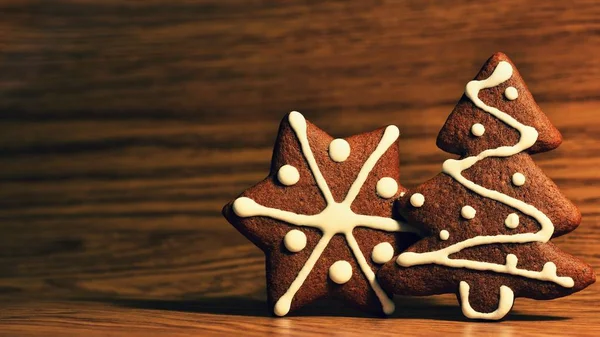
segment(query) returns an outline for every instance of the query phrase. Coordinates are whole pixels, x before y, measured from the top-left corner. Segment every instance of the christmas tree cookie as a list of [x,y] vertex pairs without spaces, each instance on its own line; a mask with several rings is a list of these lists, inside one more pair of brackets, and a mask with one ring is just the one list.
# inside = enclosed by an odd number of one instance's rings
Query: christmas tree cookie
[[516,297],[551,299],[568,295],[583,289],[595,281],[595,275],[589,265],[562,251],[551,243],[550,239],[573,231],[581,221],[580,213],[533,161],[529,155],[554,149],[561,144],[561,135],[539,108],[514,65],[505,54],[497,53],[488,60],[474,80],[468,83],[464,94],[440,131],[437,141],[438,147],[461,157],[445,161],[440,174],[399,198],[397,208],[409,223],[422,229],[428,235],[384,266],[377,275],[382,288],[398,294],[423,296],[446,293],[456,293],[464,315],[470,318],[495,320],[503,318],[511,309]]
[[319,298],[334,297],[342,299],[358,307],[372,312],[390,314],[394,309],[394,304],[375,278],[375,272],[417,239],[411,227],[393,218],[393,202],[406,190],[399,184],[398,127],[392,126],[344,139],[335,139],[309,122],[298,112],[291,112],[281,123],[272,159],[271,171],[265,180],[250,188],[224,207],[223,214],[236,228],[265,253],[266,261],[268,302],[273,314],[283,316]]

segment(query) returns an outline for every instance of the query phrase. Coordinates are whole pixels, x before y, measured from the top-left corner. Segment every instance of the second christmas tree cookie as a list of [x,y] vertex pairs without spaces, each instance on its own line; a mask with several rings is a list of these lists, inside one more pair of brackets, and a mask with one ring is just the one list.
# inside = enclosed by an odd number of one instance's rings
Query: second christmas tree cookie
[[505,54],[497,53],[488,60],[474,80],[468,83],[463,96],[447,120],[439,134],[437,144],[443,150],[460,155],[459,159],[450,159],[443,163],[443,172],[400,198],[397,207],[410,223],[423,229],[429,235],[380,269],[378,278],[384,289],[399,294],[420,296],[447,293],[456,293],[465,316],[475,319],[501,320],[510,310],[516,297],[527,297],[537,299],[552,299],[580,291],[595,281],[595,275],[589,265],[562,251],[550,242],[551,238],[573,231],[581,221],[580,213],[533,161],[529,154],[552,150],[561,144],[561,135],[539,108],[513,64]]

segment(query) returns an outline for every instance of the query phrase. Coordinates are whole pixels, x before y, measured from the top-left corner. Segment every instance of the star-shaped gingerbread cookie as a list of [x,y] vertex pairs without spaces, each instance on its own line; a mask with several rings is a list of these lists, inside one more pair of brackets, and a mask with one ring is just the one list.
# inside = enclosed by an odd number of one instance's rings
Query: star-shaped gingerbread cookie
[[344,139],[335,139],[309,122],[299,112],[291,112],[281,123],[273,155],[270,173],[265,180],[250,188],[224,207],[223,212],[228,221],[266,254],[267,288],[269,305],[274,315],[283,316],[322,297],[334,297],[343,299],[366,311],[389,314],[394,311],[394,304],[387,293],[378,285],[375,274],[380,267],[417,239],[412,227],[392,217],[393,201],[407,190],[399,184],[398,127],[391,126]]

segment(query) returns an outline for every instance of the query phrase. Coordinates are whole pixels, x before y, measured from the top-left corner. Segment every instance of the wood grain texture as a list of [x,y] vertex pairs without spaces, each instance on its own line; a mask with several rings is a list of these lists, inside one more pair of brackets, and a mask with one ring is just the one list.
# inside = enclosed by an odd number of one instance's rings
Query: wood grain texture
[[373,319],[326,302],[306,310],[297,317],[274,319],[264,315],[264,259],[261,252],[245,240],[219,214],[223,204],[268,174],[272,145],[280,118],[290,110],[297,110],[332,135],[342,137],[394,123],[401,128],[401,172],[403,184],[411,188],[440,171],[442,161],[451,156],[435,148],[435,136],[468,82],[491,53],[502,50],[512,58],[539,104],[566,139],[561,148],[533,158],[581,210],[585,219],[578,230],[555,241],[560,247],[600,269],[600,95],[600,7],[596,1],[452,1],[452,5],[429,1],[362,1],[146,0],[142,1],[94,0],[0,0],[0,335],[201,335],[234,333],[299,335],[332,332],[339,334],[441,334],[526,336],[563,331],[585,335],[600,335],[598,314],[599,284],[568,298],[543,303],[518,298],[513,315],[500,324],[464,322],[454,298],[398,299],[399,312],[390,320]]

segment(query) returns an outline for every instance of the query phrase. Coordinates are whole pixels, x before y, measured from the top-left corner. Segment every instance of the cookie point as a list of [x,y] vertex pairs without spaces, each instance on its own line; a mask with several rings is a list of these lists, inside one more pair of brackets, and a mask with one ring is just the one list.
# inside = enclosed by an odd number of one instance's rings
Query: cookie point
[[395,311],[395,304],[391,301],[388,303],[384,303],[383,306],[383,310],[384,314],[389,315],[393,314]]
[[297,111],[291,111],[289,114],[288,119],[289,119],[291,123],[291,121],[298,121],[305,120],[304,116],[299,112]]
[[397,138],[400,136],[400,132],[398,127],[394,125],[390,125],[386,127],[385,134],[389,135],[389,137],[392,137]]
[[290,309],[291,303],[286,297],[281,297],[277,302],[274,307],[274,314],[280,317],[284,316],[288,314]]
[[459,170],[460,168],[460,163],[458,160],[452,159],[448,159],[444,161],[442,165],[442,171],[447,174],[456,170]]
[[509,59],[508,57],[505,53],[498,51],[494,53],[491,58],[494,58],[503,60],[507,60]]
[[500,61],[497,66],[494,72],[498,71],[499,72],[503,73],[506,77],[506,78],[510,78],[512,76],[513,70],[513,69],[510,63],[506,61]]
[[469,94],[470,93],[473,91],[475,91],[477,87],[477,82],[475,81],[471,81],[467,83],[464,90],[465,94],[470,97]]
[[236,199],[233,204],[232,206],[234,213],[240,217],[248,217],[253,215],[252,209],[253,209],[256,204],[256,202],[249,198],[245,197],[241,197],[237,199]]

